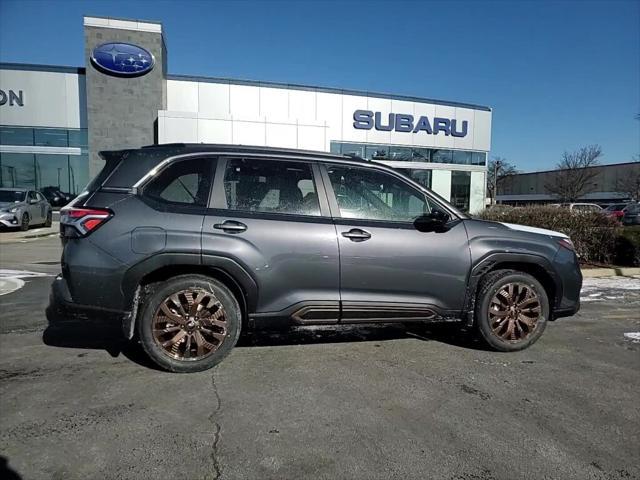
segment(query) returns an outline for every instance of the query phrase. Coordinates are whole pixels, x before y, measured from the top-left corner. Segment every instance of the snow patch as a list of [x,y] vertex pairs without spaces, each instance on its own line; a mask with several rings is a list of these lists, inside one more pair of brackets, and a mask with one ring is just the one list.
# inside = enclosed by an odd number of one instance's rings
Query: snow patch
[[46,277],[53,275],[45,273],[28,271],[5,269],[0,269],[0,278],[25,278],[42,277]]
[[624,337],[630,340],[634,343],[640,343],[640,332],[626,332],[625,334],[624,332]]
[[49,277],[53,275],[37,272],[6,269],[0,269],[0,295],[5,295],[16,291],[23,287],[25,284],[24,278],[28,278]]

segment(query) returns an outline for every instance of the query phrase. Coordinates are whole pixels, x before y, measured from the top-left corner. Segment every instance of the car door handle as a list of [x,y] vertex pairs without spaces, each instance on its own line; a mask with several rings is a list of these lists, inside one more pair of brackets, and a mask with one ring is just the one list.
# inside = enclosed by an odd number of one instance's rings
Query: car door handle
[[228,220],[222,223],[214,224],[213,228],[222,230],[229,233],[239,233],[247,230],[247,226],[240,222]]
[[342,236],[349,239],[353,241],[364,241],[371,238],[371,234],[364,230],[355,228],[345,232],[342,232]]

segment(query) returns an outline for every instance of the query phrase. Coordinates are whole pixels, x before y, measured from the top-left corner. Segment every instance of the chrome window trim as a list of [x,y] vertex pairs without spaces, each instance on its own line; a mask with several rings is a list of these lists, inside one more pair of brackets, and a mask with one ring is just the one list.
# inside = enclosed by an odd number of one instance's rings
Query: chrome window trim
[[[165,168],[172,162],[187,158],[214,155],[219,155],[229,157],[249,157],[270,158],[284,160],[312,161],[315,162],[330,161],[333,159],[319,157],[290,154],[257,153],[253,152],[249,153],[228,151],[204,151],[181,154],[169,157],[165,159],[146,173],[134,184],[132,188],[139,188]],[[348,162],[348,159],[343,159],[337,158],[334,160],[357,165],[362,164],[370,164],[370,162]]]

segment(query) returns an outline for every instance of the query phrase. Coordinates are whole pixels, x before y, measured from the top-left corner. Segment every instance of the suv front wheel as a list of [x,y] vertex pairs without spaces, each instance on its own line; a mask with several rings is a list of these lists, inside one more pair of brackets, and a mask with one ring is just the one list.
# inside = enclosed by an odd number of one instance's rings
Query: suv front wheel
[[151,286],[149,296],[147,296],[138,321],[138,333],[143,349],[156,364],[169,371],[186,373],[206,370],[216,365],[226,357],[237,342],[241,329],[241,309],[235,297],[227,287],[215,279],[200,275],[182,275]]
[[479,289],[476,305],[476,317],[477,327],[484,340],[493,348],[499,351],[516,351],[524,349],[535,343],[542,334],[546,326],[549,315],[549,301],[548,296],[544,288],[538,280],[529,274],[512,270],[499,270],[489,273],[483,280]]

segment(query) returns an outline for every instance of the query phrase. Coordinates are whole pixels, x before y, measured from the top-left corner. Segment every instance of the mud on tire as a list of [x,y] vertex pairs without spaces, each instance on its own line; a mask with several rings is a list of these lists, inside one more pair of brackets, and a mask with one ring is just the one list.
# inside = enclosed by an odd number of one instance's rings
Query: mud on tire
[[137,320],[138,337],[145,352],[161,368],[174,372],[189,373],[208,369],[218,364],[229,354],[240,336],[242,320],[240,307],[237,300],[228,288],[217,280],[201,275],[181,275],[149,287]]

